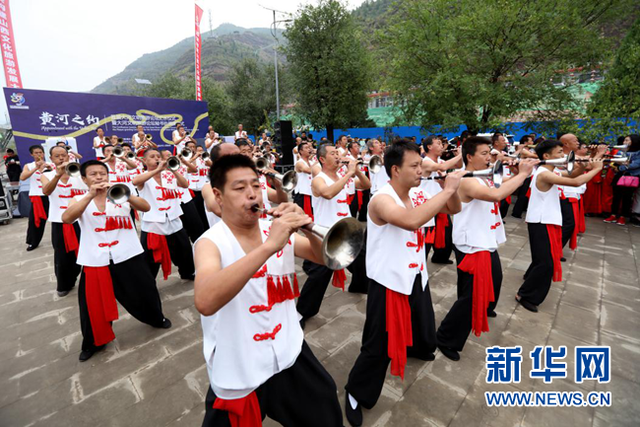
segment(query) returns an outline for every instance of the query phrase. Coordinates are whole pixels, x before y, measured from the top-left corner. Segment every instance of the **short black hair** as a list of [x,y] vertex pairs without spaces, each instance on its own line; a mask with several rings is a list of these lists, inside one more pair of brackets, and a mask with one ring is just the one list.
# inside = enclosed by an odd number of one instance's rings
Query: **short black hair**
[[470,131],[466,130],[462,132],[459,139],[462,141],[470,137],[471,135]]
[[298,147],[298,151],[302,150],[306,145],[311,145],[309,144],[311,143],[307,142],[304,141],[300,143]]
[[533,142],[533,138],[530,134],[526,134],[522,136],[519,141],[520,143],[521,144],[525,144],[530,138]]
[[425,152],[429,153],[429,148],[433,143],[435,140],[440,139],[435,135],[430,135],[428,136],[422,140],[422,146]]
[[631,143],[627,151],[628,152],[635,152],[640,151],[640,135],[634,134],[628,135],[631,141]]
[[190,144],[194,144],[197,149],[198,144],[197,141],[196,141],[192,139],[193,140],[190,140],[185,143],[185,147]]
[[238,139],[235,143],[235,145],[239,148],[243,147],[244,146],[251,146],[251,145],[247,140],[243,138],[244,139]]
[[6,153],[15,153],[15,151],[13,149],[9,148],[7,148],[6,151]]
[[209,177],[212,188],[217,188],[222,192],[226,181],[228,172],[237,168],[250,168],[258,177],[258,173],[253,160],[242,154],[230,154],[219,158],[215,163],[215,167],[210,168]]
[[130,143],[126,142],[125,142],[120,145],[123,147],[129,147],[131,149],[132,147]]
[[106,164],[100,161],[96,160],[88,160],[84,162],[83,162],[80,168],[80,173],[82,177],[86,177],[86,172],[87,168],[91,166],[98,165],[104,167],[108,174],[109,170]]
[[478,145],[491,145],[491,141],[484,137],[472,136],[467,139],[462,143],[461,148],[462,158],[465,165],[467,165],[468,160],[467,159],[467,154],[472,156],[476,153]]
[[66,141],[58,141],[57,140],[56,145],[63,144],[66,146],[67,145],[68,145]]
[[44,148],[40,145],[36,144],[29,147],[29,153],[32,154],[33,154],[34,151],[38,149],[43,151],[44,153]]
[[359,143],[352,140],[353,141],[350,141],[347,145],[347,150],[349,150],[350,151],[354,145],[358,146],[358,147],[360,146]]
[[386,147],[384,159],[384,166],[388,176],[391,177],[391,170],[393,166],[401,166],[404,160],[405,153],[409,151],[417,153],[419,155],[420,153],[418,145],[411,140],[406,138],[403,138]]
[[552,139],[548,139],[536,144],[535,151],[539,159],[543,161],[543,155],[556,147],[561,147],[564,145],[560,141]]
[[494,143],[499,140],[499,137],[504,135],[500,132],[496,132],[492,135],[491,139],[492,143]]

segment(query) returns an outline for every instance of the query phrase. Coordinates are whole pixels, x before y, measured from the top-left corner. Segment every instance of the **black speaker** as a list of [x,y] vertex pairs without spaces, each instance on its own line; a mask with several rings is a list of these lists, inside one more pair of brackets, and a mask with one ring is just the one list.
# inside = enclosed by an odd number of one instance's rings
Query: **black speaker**
[[292,121],[277,121],[274,126],[274,136],[276,144],[279,145],[283,156],[282,165],[291,165],[294,163],[293,154],[294,142],[293,138]]

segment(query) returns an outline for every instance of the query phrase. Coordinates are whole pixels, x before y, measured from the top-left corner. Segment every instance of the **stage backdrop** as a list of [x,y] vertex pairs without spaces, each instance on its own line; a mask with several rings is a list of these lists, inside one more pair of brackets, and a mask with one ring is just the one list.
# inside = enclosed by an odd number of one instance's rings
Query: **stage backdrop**
[[84,160],[96,158],[92,145],[97,128],[101,127],[107,136],[116,135],[123,138],[125,142],[130,142],[138,124],[144,125],[144,132],[152,135],[152,140],[162,148],[173,148],[169,143],[176,125],[181,122],[192,137],[197,138],[201,144],[209,126],[207,102],[84,93],[60,92],[24,89],[3,88],[19,155],[24,165],[30,158],[27,147],[36,144],[44,144],[48,138],[63,137],[71,137],[75,138],[78,149]]

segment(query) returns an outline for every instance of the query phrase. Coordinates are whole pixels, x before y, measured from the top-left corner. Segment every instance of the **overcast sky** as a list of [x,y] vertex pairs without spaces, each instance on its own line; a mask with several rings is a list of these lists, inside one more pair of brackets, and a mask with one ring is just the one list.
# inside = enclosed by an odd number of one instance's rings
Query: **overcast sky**
[[[24,88],[69,91],[88,91],[110,77],[120,72],[129,64],[144,54],[165,49],[194,34],[194,0],[10,0],[17,55]],[[224,23],[230,23],[247,28],[254,27],[268,27],[272,21],[272,12],[265,10],[262,6],[293,13],[300,4],[315,3],[315,0],[233,0],[229,1],[211,0],[196,0],[204,12],[201,24],[201,32],[209,31],[209,10],[213,29]],[[0,122],[7,123],[6,103],[2,94],[0,116]],[[365,0],[347,0],[348,8],[353,9]],[[2,86],[6,82],[2,74]]]

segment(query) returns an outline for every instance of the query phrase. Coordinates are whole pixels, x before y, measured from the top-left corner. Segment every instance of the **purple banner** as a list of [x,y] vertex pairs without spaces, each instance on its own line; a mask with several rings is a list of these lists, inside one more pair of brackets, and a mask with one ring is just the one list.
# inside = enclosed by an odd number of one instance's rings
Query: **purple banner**
[[50,138],[66,137],[75,138],[79,151],[84,160],[96,158],[92,140],[97,136],[96,129],[103,128],[105,136],[117,135],[129,143],[137,131],[136,126],[143,125],[145,134],[152,134],[152,140],[162,148],[174,149],[170,143],[177,124],[181,123],[193,138],[200,139],[205,137],[209,125],[207,103],[202,101],[194,101],[85,93],[59,92],[39,90],[4,88],[12,127],[19,155],[24,165],[30,158],[28,151],[29,145],[44,144]]

